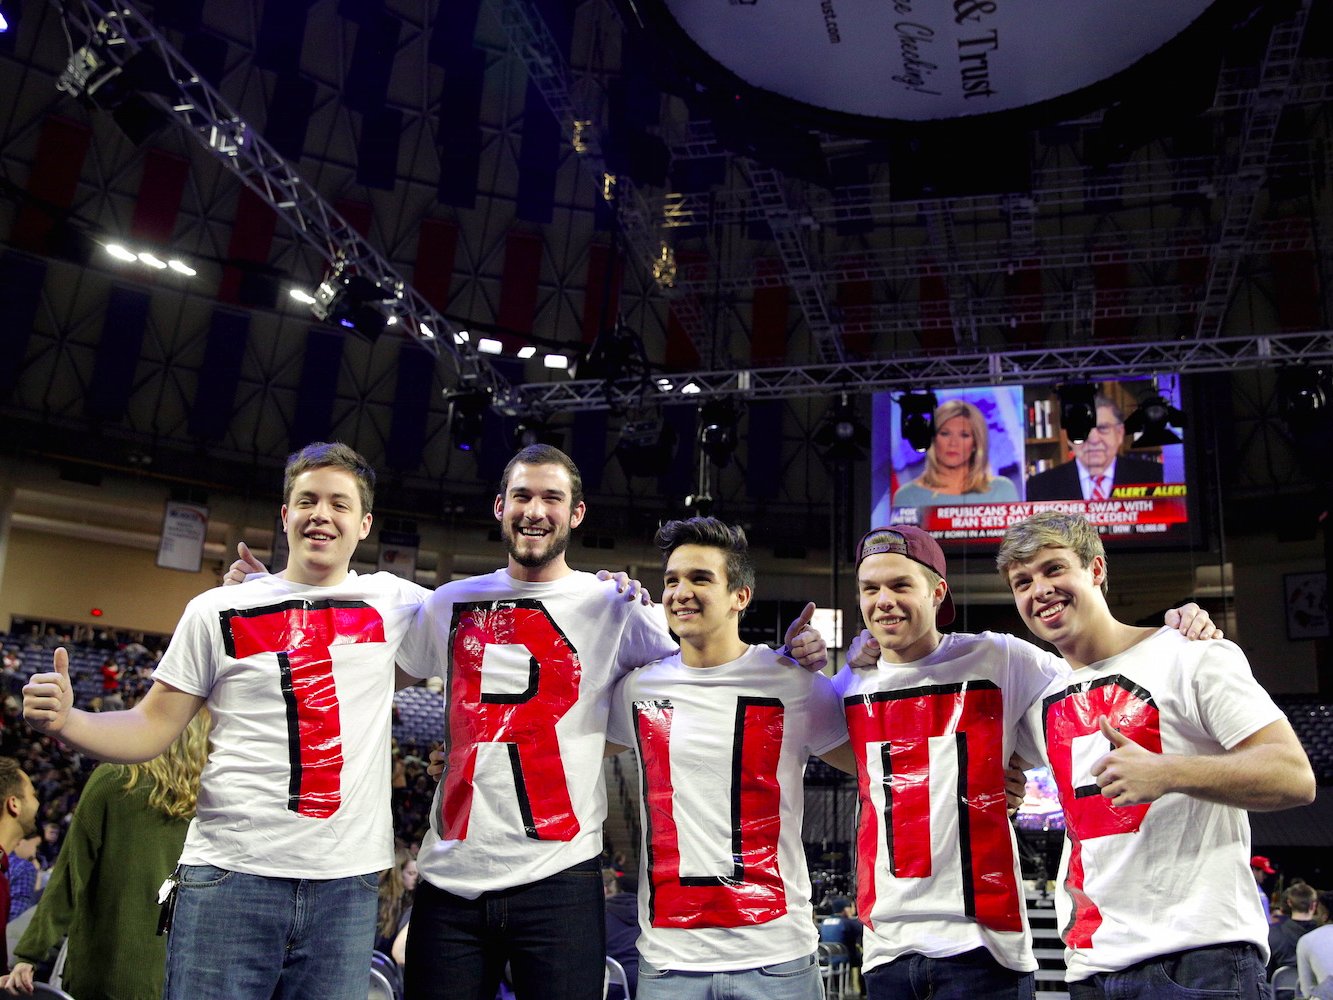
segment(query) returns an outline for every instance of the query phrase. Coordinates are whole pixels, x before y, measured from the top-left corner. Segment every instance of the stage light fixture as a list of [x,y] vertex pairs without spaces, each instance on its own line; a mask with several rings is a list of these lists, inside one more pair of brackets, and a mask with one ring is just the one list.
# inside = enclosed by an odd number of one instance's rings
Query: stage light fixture
[[482,337],[478,339],[477,348],[480,353],[496,355],[502,354],[503,350],[503,346],[501,341],[495,339]]
[[849,462],[862,460],[866,457],[870,444],[870,431],[862,422],[853,403],[848,394],[843,393],[838,401],[827,411],[813,436],[813,442],[827,461],[835,462]]
[[1061,405],[1061,426],[1069,440],[1076,443],[1084,442],[1097,423],[1096,406],[1096,386],[1089,383],[1070,383],[1057,386],[1057,392]]
[[136,255],[121,245],[116,243],[108,243],[104,248],[109,255],[118,260],[129,263],[133,262],[137,262],[138,259]]
[[168,269],[168,264],[149,252],[140,252],[137,256],[139,261],[157,270]]
[[1154,447],[1182,443],[1182,438],[1167,425],[1183,428],[1186,422],[1186,414],[1175,407],[1158,392],[1152,397],[1140,403],[1138,407],[1125,421],[1125,432],[1130,435],[1136,447]]
[[322,281],[315,293],[311,309],[316,317],[349,329],[372,342],[382,334],[387,325],[388,311],[385,305],[395,299],[394,291],[362,275],[335,275]]
[[626,477],[658,477],[666,472],[674,455],[676,443],[676,433],[670,425],[663,424],[656,418],[627,421],[623,428],[615,452]]
[[518,350],[517,355],[519,359],[527,360],[535,356],[537,349],[534,345],[526,345]]
[[736,429],[741,415],[731,400],[709,400],[700,407],[699,416],[698,442],[702,450],[717,467],[722,468],[727,466],[737,446],[738,436]]
[[1280,416],[1293,434],[1300,434],[1311,429],[1329,415],[1329,402],[1333,392],[1330,383],[1330,373],[1326,369],[1300,366],[1280,368],[1277,374],[1277,402]]
[[449,403],[449,424],[454,444],[458,450],[471,452],[478,446],[482,434],[484,414],[491,404],[492,392],[489,387],[464,383],[457,388],[446,392],[445,396]]
[[934,412],[938,406],[938,400],[933,391],[926,389],[915,389],[899,395],[900,421],[900,434],[917,453],[923,453],[928,449],[933,438],[934,428],[933,424]]

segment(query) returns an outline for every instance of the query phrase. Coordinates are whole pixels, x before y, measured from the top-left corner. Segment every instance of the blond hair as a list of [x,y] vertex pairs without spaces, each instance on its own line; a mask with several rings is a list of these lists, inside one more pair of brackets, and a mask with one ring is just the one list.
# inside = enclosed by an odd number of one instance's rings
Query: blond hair
[[[997,570],[1008,585],[1010,567],[1016,564],[1030,562],[1044,548],[1067,548],[1076,554],[1086,569],[1099,556],[1105,559],[1105,549],[1097,530],[1083,515],[1049,511],[1036,514],[1008,528],[996,557]],[[1109,574],[1104,574],[1101,587],[1104,594],[1108,591]]]
[[146,762],[125,766],[125,792],[133,789],[141,779],[149,783],[148,805],[170,819],[189,819],[195,814],[201,773],[207,761],[209,751],[208,738],[211,727],[211,717],[207,708],[201,708],[172,744],[160,755]]
[[[933,426],[935,433],[950,419],[961,417],[967,419],[973,438],[973,451],[968,460],[967,473],[963,488],[964,493],[986,493],[995,477],[990,473],[988,451],[988,430],[986,422],[979,409],[971,403],[961,399],[953,399],[940,404],[933,416]],[[925,469],[918,481],[923,486],[936,489],[949,485],[938,461],[932,438],[932,445],[927,451]]]

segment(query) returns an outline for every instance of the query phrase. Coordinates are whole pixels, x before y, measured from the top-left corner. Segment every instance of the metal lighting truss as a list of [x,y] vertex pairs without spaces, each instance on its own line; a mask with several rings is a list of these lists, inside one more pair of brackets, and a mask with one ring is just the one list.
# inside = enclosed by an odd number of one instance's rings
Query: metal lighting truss
[[1301,42],[1309,14],[1309,0],[1301,0],[1291,18],[1274,26],[1259,68],[1259,78],[1245,115],[1235,169],[1224,189],[1217,238],[1198,315],[1195,335],[1206,338],[1217,337],[1229,306],[1241,262],[1247,252],[1247,238],[1265,179],[1281,114],[1294,80]]
[[460,340],[453,325],[441,315],[342,217],[196,72],[142,14],[123,0],[106,7],[94,0],[68,4],[52,0],[66,22],[87,40],[74,54],[59,87],[75,93],[84,92],[90,79],[102,82],[122,69],[134,56],[144,53],[160,60],[176,92],[172,94],[143,93],[271,206],[307,244],[324,254],[329,263],[323,282],[333,283],[343,276],[359,275],[380,286],[401,324],[426,348],[438,356],[441,343],[454,362],[461,382],[489,390],[498,409],[509,410],[514,388],[478,354],[470,342]]
[[705,313],[693,289],[678,285],[674,274],[669,277],[662,271],[670,251],[652,220],[652,208],[630,177],[610,174],[605,163],[596,111],[599,101],[590,97],[576,102],[572,92],[570,70],[546,23],[527,0],[496,0],[505,34],[514,53],[523,61],[529,77],[574,148],[589,165],[606,199],[613,204],[625,240],[632,253],[664,292],[685,335],[689,338],[705,366],[713,365],[713,338],[708,335]]
[[693,402],[722,397],[762,399],[828,396],[836,392],[861,393],[908,389],[924,385],[977,386],[1060,382],[1064,380],[1093,381],[1143,377],[1170,372],[1197,374],[1290,365],[1333,363],[1333,331],[1224,337],[1193,342],[1171,341],[1038,348],[997,353],[929,354],[847,363],[676,373],[653,380],[573,381],[522,386],[518,392],[530,407],[565,412],[636,408],[651,404]]

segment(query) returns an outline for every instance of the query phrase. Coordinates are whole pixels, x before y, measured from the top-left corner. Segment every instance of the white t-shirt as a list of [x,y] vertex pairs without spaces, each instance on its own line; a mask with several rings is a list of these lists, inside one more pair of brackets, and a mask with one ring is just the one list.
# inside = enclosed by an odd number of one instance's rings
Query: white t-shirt
[[1267,961],[1267,929],[1249,865],[1250,833],[1246,811],[1177,793],[1168,794],[1148,805],[1115,808],[1100,793],[1089,769],[1112,748],[1097,724],[1103,714],[1128,737],[1152,752],[1187,755],[1218,755],[1284,715],[1253,677],[1243,653],[1229,641],[1191,642],[1167,627],[1122,653],[1075,671],[1070,679],[1054,684],[1031,713],[1064,806],[1067,830],[1056,899],[1057,916],[1066,948],[1067,979],[1072,982],[1168,953],[1225,943],[1253,942]]
[[545,583],[519,582],[503,571],[446,584],[428,598],[399,656],[400,667],[417,678],[440,674],[445,680],[447,764],[432,805],[431,823],[417,860],[421,875],[437,887],[468,899],[486,891],[527,885],[599,855],[607,802],[601,776],[611,688],[624,672],[677,650],[659,611],[617,594],[613,583],[579,571]]
[[715,971],[747,969],[791,960],[815,952],[817,939],[810,898],[811,889],[801,837],[804,808],[804,770],[809,757],[827,752],[847,741],[842,707],[826,676],[810,672],[765,646],[752,646],[740,658],[711,668],[688,668],[677,653],[628,674],[615,691],[608,730],[611,742],[633,747],[639,764],[641,830],[638,949],[645,960],[662,970]]
[[905,665],[884,660],[869,668],[844,668],[833,681],[843,699],[850,738],[858,763],[858,911],[867,926],[863,942],[866,971],[910,952],[941,959],[985,946],[1001,965],[1021,972],[1034,970],[1015,834],[1007,816],[1003,771],[1016,745],[1023,716],[1053,679],[1069,675],[1063,660],[1009,635],[952,633],[929,655]]
[[395,656],[428,591],[389,573],[349,577],[333,587],[310,587],[270,575],[203,593],[190,602],[153,677],[178,689],[205,698],[213,717],[210,758],[202,775],[196,816],[190,824],[181,861],[265,876],[322,879],[376,872],[393,865],[393,835],[390,802],[390,741]]

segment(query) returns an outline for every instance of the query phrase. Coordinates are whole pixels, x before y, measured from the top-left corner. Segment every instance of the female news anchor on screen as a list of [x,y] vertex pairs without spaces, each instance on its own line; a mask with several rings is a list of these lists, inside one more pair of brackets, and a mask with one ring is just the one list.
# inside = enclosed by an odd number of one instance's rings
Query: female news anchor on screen
[[1019,499],[1015,486],[1009,479],[994,475],[989,465],[989,437],[986,421],[976,406],[962,399],[951,399],[941,404],[934,413],[934,435],[927,451],[924,473],[895,490],[892,501],[894,507],[934,506],[943,503],[971,504],[1015,501]]

